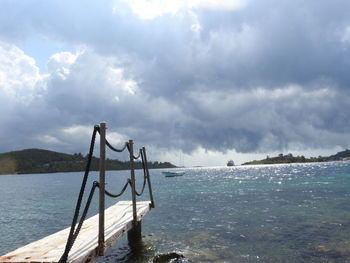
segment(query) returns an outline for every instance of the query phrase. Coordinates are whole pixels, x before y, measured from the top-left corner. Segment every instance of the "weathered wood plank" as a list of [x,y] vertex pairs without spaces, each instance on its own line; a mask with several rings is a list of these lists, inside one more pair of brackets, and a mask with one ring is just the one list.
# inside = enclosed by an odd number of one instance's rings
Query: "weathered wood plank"
[[[0,263],[36,263],[40,262],[45,263],[51,263],[58,262],[64,250],[70,228],[67,228],[63,230],[39,240],[17,249],[3,256],[0,256]],[[86,262],[97,257],[98,237],[98,214],[84,221],[80,232],[69,254],[68,261],[66,262],[77,263]],[[107,248],[122,235],[132,228],[133,213],[131,201],[121,201],[105,210],[105,244]],[[151,202],[147,201],[140,202],[137,202],[137,218],[140,222],[141,219],[150,209]]]

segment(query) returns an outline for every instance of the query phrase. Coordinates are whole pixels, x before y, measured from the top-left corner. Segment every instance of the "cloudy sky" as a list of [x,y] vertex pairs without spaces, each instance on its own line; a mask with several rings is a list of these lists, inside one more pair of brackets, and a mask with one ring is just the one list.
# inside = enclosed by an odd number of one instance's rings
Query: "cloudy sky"
[[279,152],[310,155],[330,154],[350,146],[350,0],[303,1],[299,0],[171,0],[79,0],[73,1],[51,0],[0,0],[0,107],[1,113],[0,152],[36,147],[71,153],[87,152],[93,125],[103,121],[108,123],[108,137],[116,146],[132,137],[137,147],[145,145],[149,151],[150,159],[179,163],[180,152],[186,165],[224,165],[230,158],[239,163]]

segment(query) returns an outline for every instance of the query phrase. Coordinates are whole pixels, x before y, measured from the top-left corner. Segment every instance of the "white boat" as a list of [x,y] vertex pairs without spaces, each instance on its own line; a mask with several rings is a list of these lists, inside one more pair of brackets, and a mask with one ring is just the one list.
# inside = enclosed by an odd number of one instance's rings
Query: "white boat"
[[233,160],[229,160],[227,163],[227,166],[234,166],[235,165]]
[[169,177],[182,176],[186,173],[182,171],[162,171],[162,173],[165,177]]

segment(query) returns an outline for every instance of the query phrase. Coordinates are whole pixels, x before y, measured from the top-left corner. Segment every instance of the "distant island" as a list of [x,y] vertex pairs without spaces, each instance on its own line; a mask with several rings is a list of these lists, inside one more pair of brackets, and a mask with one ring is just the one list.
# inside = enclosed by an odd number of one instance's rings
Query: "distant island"
[[270,157],[268,155],[265,159],[261,160],[256,160],[249,162],[244,163],[241,165],[253,165],[268,164],[272,164],[293,163],[301,163],[320,162],[335,161],[350,160],[350,150],[346,149],[345,151],[342,151],[330,156],[326,157],[319,156],[317,157],[313,157],[307,158],[303,156],[294,156],[290,153],[286,155],[280,154],[279,155],[275,157]]
[[[0,154],[0,174],[19,174],[42,173],[69,172],[77,172],[85,170],[87,156],[83,156],[81,153],[69,154],[40,149],[27,149],[19,151],[14,151]],[[106,170],[124,170],[129,169],[130,161],[122,161],[115,159],[106,159]],[[150,169],[161,168],[170,168],[177,167],[169,162],[156,162],[148,162],[148,166]],[[99,158],[93,157],[91,164],[91,170],[96,171],[99,169]],[[134,163],[136,169],[142,169],[142,163],[138,161]]]

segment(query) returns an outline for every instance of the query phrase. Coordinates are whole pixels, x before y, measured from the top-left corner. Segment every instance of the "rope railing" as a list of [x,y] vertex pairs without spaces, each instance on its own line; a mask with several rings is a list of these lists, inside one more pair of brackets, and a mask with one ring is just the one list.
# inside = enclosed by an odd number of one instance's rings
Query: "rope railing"
[[[137,157],[133,153],[133,141],[126,142],[122,148],[118,149],[114,147],[106,140],[105,135],[106,124],[102,122],[100,126],[95,125],[92,135],[85,171],[75,209],[71,225],[64,252],[60,258],[59,263],[66,263],[70,251],[75,241],[78,236],[91,204],[91,201],[95,192],[96,188],[100,188],[100,219],[102,215],[103,221],[104,221],[104,197],[101,203],[101,193],[102,196],[106,195],[112,198],[118,198],[124,193],[129,185],[130,185],[132,192],[133,215],[134,221],[133,219],[134,224],[137,224],[136,206],[136,196],[141,196],[144,192],[145,187],[147,182],[149,188],[149,192],[151,201],[151,207],[154,208],[154,203],[148,168],[145,148],[140,149]],[[119,193],[115,194],[110,192],[105,189],[105,181],[104,177],[105,165],[105,152],[102,152],[105,148],[103,144],[107,145],[110,150],[117,152],[123,152],[127,147],[130,157],[130,165],[131,177],[126,182]],[[81,216],[79,222],[78,221],[79,215],[86,186],[90,170],[97,132],[100,134],[101,143],[100,156],[100,182],[94,181],[91,188]],[[136,191],[134,168],[134,160],[141,158],[143,173],[143,184],[140,192]],[[104,250],[104,222],[102,223],[103,229],[101,230],[101,220],[99,220],[99,246],[97,250],[100,255]],[[100,236],[103,236],[102,240],[100,240]],[[101,173],[103,176],[101,179]]]
[[140,152],[139,154],[135,156],[134,154],[133,157],[135,160],[136,160],[140,158]]
[[120,149],[118,149],[114,147],[106,140],[106,145],[112,150],[116,152],[122,152],[127,148],[128,142],[125,142],[124,146]]
[[131,182],[129,178],[127,181],[120,192],[117,194],[113,194],[110,192],[106,190],[105,189],[105,194],[110,197],[115,198],[119,197],[124,193],[128,186],[129,185],[131,185]]
[[143,149],[140,149],[139,154],[141,156],[143,172],[144,176],[143,177],[144,181],[143,179],[143,184],[141,192],[138,192],[135,188],[135,190],[137,196],[141,196],[143,193],[146,185],[147,175],[146,170],[146,166],[144,160],[144,156]]
[[89,175],[94,148],[95,143],[96,135],[99,129],[99,126],[95,125],[94,128],[92,135],[88,157],[84,175],[79,194],[74,214],[72,221],[69,235],[66,244],[64,252],[59,261],[61,263],[62,263],[66,262],[68,255],[69,252],[76,238],[73,237],[81,230],[76,231],[76,225],[79,215],[81,204],[83,197],[87,181]]
[[146,184],[146,178],[144,178],[142,189],[140,193],[135,189],[135,192],[137,196],[141,196],[143,194]]
[[155,203],[154,202],[152,189],[150,177],[148,166],[146,151],[145,147],[142,147],[142,153],[143,159],[142,157],[142,162],[144,169],[144,179],[145,177],[147,179],[147,183],[149,191],[150,199],[151,203],[151,207],[153,208],[155,207]]
[[[135,156],[132,152],[132,155],[133,159],[136,160],[140,158],[141,154],[141,148],[139,151],[139,154]],[[130,143],[130,141],[126,143],[127,145],[127,147],[130,154],[131,149],[130,144],[133,142],[131,141]]]

